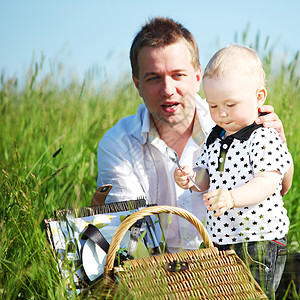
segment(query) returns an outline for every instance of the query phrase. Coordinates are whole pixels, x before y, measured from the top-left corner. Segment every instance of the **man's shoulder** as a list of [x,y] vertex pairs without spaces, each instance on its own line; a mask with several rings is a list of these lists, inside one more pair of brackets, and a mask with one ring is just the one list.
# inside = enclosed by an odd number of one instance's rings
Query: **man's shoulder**
[[207,135],[215,125],[214,121],[212,119],[210,114],[209,107],[205,99],[203,99],[197,94],[196,98],[196,102],[197,114],[199,118],[200,123],[202,128],[206,134]]
[[132,136],[138,138],[141,134],[141,128],[142,128],[145,117],[146,111],[147,110],[144,104],[141,104],[138,109],[136,114],[128,116],[125,117],[121,119],[111,128],[105,133],[100,143],[108,139],[110,140],[114,140],[117,142],[121,140],[123,140]]

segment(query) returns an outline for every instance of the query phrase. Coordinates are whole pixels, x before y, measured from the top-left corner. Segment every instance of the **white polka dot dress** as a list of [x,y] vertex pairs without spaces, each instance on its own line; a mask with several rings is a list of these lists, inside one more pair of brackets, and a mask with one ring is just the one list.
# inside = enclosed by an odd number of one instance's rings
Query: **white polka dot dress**
[[292,158],[286,146],[281,140],[276,130],[271,128],[265,128],[255,123],[247,127],[232,135],[222,139],[222,134],[224,131],[221,127],[215,126],[208,137],[201,155],[197,161],[197,165],[208,170],[210,181],[210,191],[221,188],[229,190],[233,189],[245,184],[253,178],[255,173],[263,171],[272,171],[276,170],[280,172],[281,180],[274,194],[258,204],[241,208],[234,208],[227,211],[219,217],[212,216],[216,211],[212,212],[208,211],[206,226],[209,234],[214,242],[221,245],[252,241],[269,240],[283,237],[287,234],[289,226],[289,221],[286,210],[283,206],[283,201],[280,193],[281,189],[281,184],[284,174],[288,171]]

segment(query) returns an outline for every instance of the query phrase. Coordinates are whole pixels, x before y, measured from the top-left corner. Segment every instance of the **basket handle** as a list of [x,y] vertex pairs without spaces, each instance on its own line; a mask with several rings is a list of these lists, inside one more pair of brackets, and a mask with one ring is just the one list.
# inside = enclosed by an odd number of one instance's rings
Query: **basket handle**
[[195,226],[202,238],[206,248],[214,247],[212,242],[205,228],[198,218],[188,211],[184,209],[176,207],[168,206],[152,206],[143,209],[134,213],[126,218],[118,227],[113,235],[107,255],[106,264],[104,272],[104,278],[113,268],[117,250],[119,245],[127,230],[138,220],[150,215],[162,213],[171,213],[179,216],[184,218]]

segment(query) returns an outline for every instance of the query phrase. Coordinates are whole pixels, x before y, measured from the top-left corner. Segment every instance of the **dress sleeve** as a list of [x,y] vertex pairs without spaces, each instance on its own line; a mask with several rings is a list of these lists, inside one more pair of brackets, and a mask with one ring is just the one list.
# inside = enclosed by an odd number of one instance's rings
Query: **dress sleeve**
[[199,157],[196,162],[196,165],[199,167],[206,169],[208,169],[208,155],[207,155],[208,153],[206,145],[206,143],[205,143],[202,151]]
[[279,171],[283,175],[287,172],[291,164],[292,160],[291,155],[286,145],[282,141],[279,136],[276,130],[272,128],[261,128],[255,132],[250,139],[250,162],[253,166],[254,174],[259,172],[270,171]]

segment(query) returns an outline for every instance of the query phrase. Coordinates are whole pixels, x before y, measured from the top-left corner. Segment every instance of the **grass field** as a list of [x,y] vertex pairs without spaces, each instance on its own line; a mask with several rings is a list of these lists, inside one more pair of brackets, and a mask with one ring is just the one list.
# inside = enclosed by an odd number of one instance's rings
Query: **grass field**
[[[56,268],[56,263],[48,246],[42,224],[43,219],[53,217],[53,212],[70,206],[81,207],[89,205],[92,196],[96,189],[97,168],[96,155],[98,142],[106,131],[122,117],[134,113],[141,101],[133,85],[129,80],[130,76],[120,78],[117,85],[102,84],[95,88],[95,82],[87,80],[80,82],[74,81],[63,84],[59,74],[51,73],[42,76],[43,60],[33,64],[27,74],[22,74],[26,79],[26,84],[21,86],[19,78],[7,78],[1,75],[0,92],[0,138],[0,214],[0,299],[59,299],[65,297],[64,285]],[[289,148],[294,160],[295,170],[292,188],[283,200],[288,211],[291,225],[288,237],[288,246],[291,252],[300,252],[300,208],[298,204],[300,184],[299,168],[300,126],[300,83],[298,54],[290,61],[273,62],[273,49],[269,50],[267,43],[260,49],[258,39],[254,45],[263,60],[268,78],[268,104],[272,104],[283,123]]]

